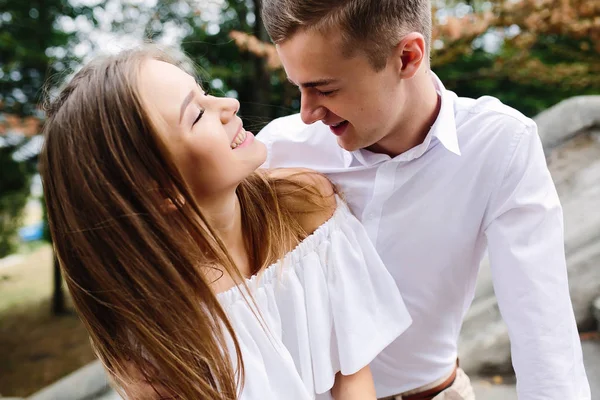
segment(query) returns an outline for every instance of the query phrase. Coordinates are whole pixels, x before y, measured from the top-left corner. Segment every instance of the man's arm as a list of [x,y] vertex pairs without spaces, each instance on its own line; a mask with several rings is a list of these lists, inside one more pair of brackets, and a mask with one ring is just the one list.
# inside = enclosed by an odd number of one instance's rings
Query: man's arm
[[554,184],[548,170],[536,126],[524,126],[514,137],[503,166],[499,166],[504,172],[491,197],[484,224],[485,233],[487,237],[494,287],[502,315],[508,326],[513,364],[517,377],[517,389],[520,400],[547,400],[558,399],[589,400],[591,395],[583,363],[581,346],[570,298],[564,250],[562,210]]

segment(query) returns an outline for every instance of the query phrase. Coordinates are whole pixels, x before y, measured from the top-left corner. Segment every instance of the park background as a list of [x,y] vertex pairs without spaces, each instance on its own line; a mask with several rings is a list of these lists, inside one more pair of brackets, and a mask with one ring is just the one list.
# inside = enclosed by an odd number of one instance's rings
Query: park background
[[[37,170],[37,156],[44,139],[39,135],[44,122],[43,101],[86,62],[98,54],[112,53],[149,41],[181,49],[197,64],[203,83],[213,94],[238,97],[245,128],[257,133],[271,119],[299,111],[299,91],[288,82],[260,18],[260,0],[119,0],[0,0],[0,396],[28,397],[95,361],[84,328],[74,313],[60,275],[46,227],[41,184]],[[494,96],[538,122],[548,161],[565,209],[566,246],[572,295],[589,368],[590,381],[596,382],[600,375],[594,360],[600,357],[593,302],[600,293],[600,51],[600,0],[541,0],[471,1],[433,0],[432,69],[450,90],[467,97]],[[510,387],[513,382],[508,344],[484,261],[476,298],[461,335],[461,348],[471,361],[470,370],[485,384]]]

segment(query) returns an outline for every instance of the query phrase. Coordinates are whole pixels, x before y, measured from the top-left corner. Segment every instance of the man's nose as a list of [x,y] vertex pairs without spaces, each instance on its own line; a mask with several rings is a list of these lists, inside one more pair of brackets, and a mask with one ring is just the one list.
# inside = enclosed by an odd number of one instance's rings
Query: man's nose
[[320,120],[324,119],[327,113],[327,109],[317,103],[307,95],[302,94],[301,97],[301,113],[300,111],[302,121],[306,124],[311,124]]

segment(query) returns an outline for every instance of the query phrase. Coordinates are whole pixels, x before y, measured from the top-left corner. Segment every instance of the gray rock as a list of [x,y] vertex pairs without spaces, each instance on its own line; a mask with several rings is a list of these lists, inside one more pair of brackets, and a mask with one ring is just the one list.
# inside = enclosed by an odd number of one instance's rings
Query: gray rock
[[595,299],[592,305],[592,312],[596,321],[598,330],[600,331],[600,297],[599,297]]
[[[600,340],[584,340],[582,343],[584,361],[592,395],[591,400],[600,400]],[[491,379],[473,377],[472,382],[477,400],[517,400],[516,385],[513,383],[493,384]],[[511,380],[510,376],[507,380]]]
[[95,399],[99,396],[110,391],[109,382],[100,361],[95,361],[76,371],[29,397],[27,400],[91,400]]
[[582,343],[585,366],[588,379],[592,395],[592,400],[600,400],[600,341],[596,340],[587,340]]
[[122,400],[122,398],[118,393],[113,390],[110,391],[93,399],[94,400]]
[[510,385],[502,384],[499,385],[483,380],[479,381],[473,381],[473,387],[475,394],[476,399],[487,400],[517,400],[516,388],[514,385]]
[[600,126],[600,96],[592,96],[580,96],[567,99],[544,111],[534,118],[538,126],[539,131],[545,149],[550,149],[573,137],[580,132],[595,126]]

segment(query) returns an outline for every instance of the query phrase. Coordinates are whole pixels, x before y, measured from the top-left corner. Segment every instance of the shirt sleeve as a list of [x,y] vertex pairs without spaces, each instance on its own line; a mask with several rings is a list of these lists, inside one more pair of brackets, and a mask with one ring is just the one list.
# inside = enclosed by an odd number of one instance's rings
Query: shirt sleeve
[[581,346],[570,297],[564,249],[562,208],[545,160],[542,147],[535,124],[522,126],[521,132],[515,133],[503,166],[504,174],[491,196],[484,226],[487,239],[494,287],[501,313],[508,327],[511,344],[512,361],[517,377],[517,391],[520,400],[591,399],[590,391],[584,367]]

